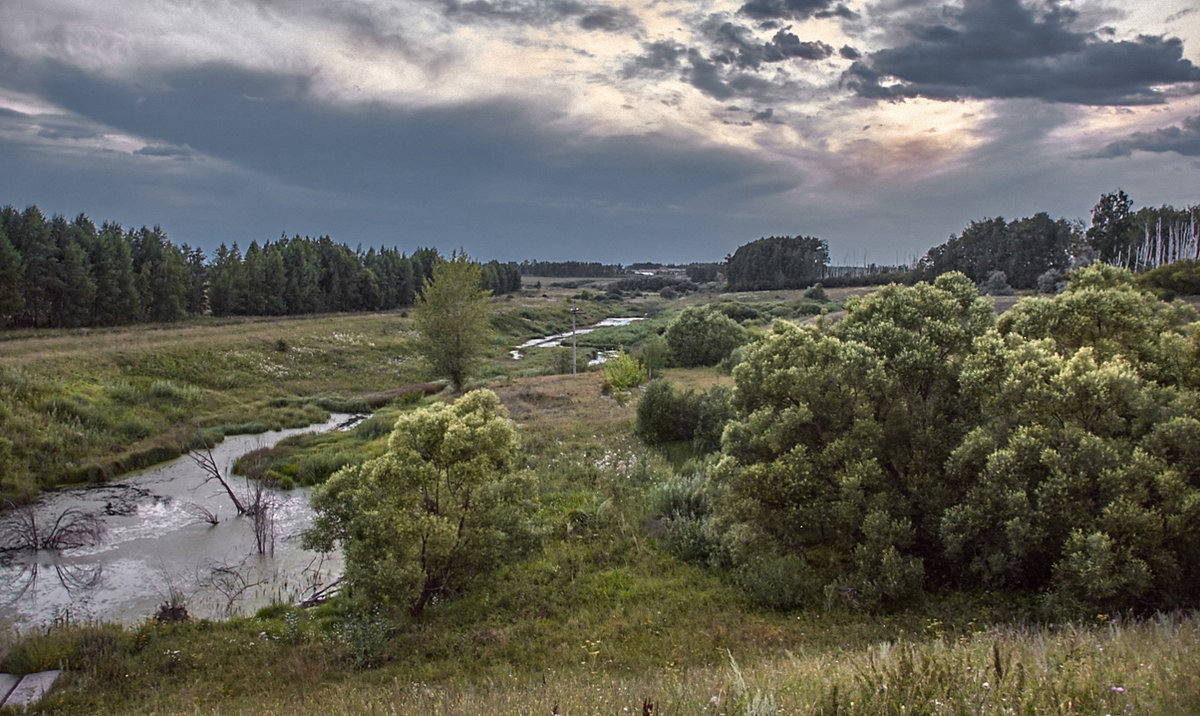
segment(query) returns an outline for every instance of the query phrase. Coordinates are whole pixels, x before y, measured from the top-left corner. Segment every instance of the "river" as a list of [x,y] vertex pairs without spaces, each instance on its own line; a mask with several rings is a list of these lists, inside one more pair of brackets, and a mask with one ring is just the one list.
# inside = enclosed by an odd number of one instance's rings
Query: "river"
[[[46,550],[6,553],[0,563],[0,625],[11,624],[22,630],[62,619],[116,621],[132,625],[152,617],[163,602],[180,601],[193,617],[218,618],[247,613],[274,602],[294,602],[340,576],[342,565],[339,554],[320,555],[300,548],[299,537],[312,521],[308,490],[269,491],[274,517],[274,554],[258,555],[252,517],[238,517],[230,499],[217,481],[204,482],[204,472],[187,456],[133,473],[104,486],[69,488],[45,494],[32,508],[40,529],[44,529],[69,508],[101,516],[105,534],[99,545],[54,552]],[[254,449],[272,446],[290,435],[335,430],[354,416],[334,413],[326,422],[304,428],[228,437],[211,451],[223,475],[229,475],[235,458]],[[235,491],[245,494],[250,486],[241,477],[228,478]],[[214,525],[202,520],[200,507],[216,514],[221,520]]]

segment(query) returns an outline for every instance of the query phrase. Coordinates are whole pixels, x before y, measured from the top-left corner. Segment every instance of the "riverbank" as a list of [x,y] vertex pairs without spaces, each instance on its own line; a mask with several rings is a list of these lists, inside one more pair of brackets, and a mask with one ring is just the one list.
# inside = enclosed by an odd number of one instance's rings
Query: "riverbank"
[[[820,605],[784,613],[753,607],[728,574],[679,560],[660,548],[653,524],[652,491],[672,470],[662,457],[630,436],[634,412],[601,395],[596,375],[517,379],[496,388],[523,436],[526,469],[538,483],[544,534],[540,548],[525,559],[506,565],[463,594],[413,617],[348,610],[339,600],[306,611],[280,605],[228,622],[145,623],[131,626],[55,623],[11,646],[3,664],[14,671],[63,663],[68,669],[40,713],[271,714],[458,713],[635,713],[649,702],[657,713],[898,713],[900,705],[926,713],[1190,713],[1200,706],[1200,681],[1195,674],[1200,627],[1194,615],[1176,614],[1141,620],[1096,614],[1081,622],[1038,626],[1026,623],[1025,604],[1009,595],[934,595],[902,612],[879,614]],[[701,369],[669,371],[670,380],[699,388],[727,378]]]

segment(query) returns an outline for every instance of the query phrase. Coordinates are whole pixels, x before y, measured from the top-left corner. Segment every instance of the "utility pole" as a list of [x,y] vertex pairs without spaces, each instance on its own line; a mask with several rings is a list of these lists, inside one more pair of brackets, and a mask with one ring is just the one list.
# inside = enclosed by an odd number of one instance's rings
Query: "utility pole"
[[577,376],[577,355],[576,332],[576,315],[581,311],[574,302],[570,310],[572,317],[572,375]]

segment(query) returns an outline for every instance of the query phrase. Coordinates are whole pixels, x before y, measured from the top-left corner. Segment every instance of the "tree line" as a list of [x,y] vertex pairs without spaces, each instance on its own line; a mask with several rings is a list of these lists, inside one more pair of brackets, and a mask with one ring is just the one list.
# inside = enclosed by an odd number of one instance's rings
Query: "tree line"
[[[394,248],[351,249],[325,235],[316,239],[298,236],[251,244],[243,251],[237,244],[220,246],[209,260],[200,248],[174,244],[160,227],[125,230],[120,224],[105,222],[99,228],[84,213],[71,220],[58,215],[48,218],[34,205],[21,212],[7,205],[0,212],[0,324],[15,327],[69,327],[122,325],[143,322],[171,322],[192,315],[284,315],[393,309],[412,305],[421,287],[442,258],[434,248],[421,248],[408,255]],[[517,264],[492,261],[480,265],[481,288],[500,295],[520,289],[521,277]]]
[[1010,221],[995,216],[971,221],[961,233],[932,248],[911,267],[863,267],[862,273],[846,275],[845,267],[830,267],[828,245],[823,239],[805,236],[771,236],[744,244],[726,258],[724,269],[730,291],[796,289],[822,282],[825,286],[906,283],[928,280],[956,270],[980,285],[998,284],[1004,288],[1054,290],[1062,286],[1062,276],[1072,268],[1096,261],[1140,271],[1189,260],[1200,260],[1200,205],[1179,209],[1167,205],[1133,210],[1133,202],[1123,190],[1103,194],[1093,209],[1091,225],[1085,232],[1083,222],[1053,219],[1045,212]]

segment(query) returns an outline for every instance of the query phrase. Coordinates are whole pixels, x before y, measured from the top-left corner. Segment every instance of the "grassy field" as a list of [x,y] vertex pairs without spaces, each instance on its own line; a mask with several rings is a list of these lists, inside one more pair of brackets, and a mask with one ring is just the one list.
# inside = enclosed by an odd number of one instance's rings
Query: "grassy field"
[[[840,608],[776,612],[753,607],[727,575],[676,559],[659,546],[654,489],[687,466],[647,448],[632,436],[637,397],[624,404],[602,394],[599,374],[555,375],[549,353],[513,361],[506,351],[527,337],[569,329],[572,296],[590,320],[631,313],[665,321],[685,303],[648,297],[614,301],[578,298],[577,288],[548,291],[497,302],[497,336],[476,384],[495,389],[520,429],[524,458],[520,466],[537,486],[539,544],[522,559],[505,564],[455,600],[436,605],[418,617],[350,612],[337,600],[307,611],[281,605],[229,622],[145,623],[136,627],[74,623],[66,618],[24,635],[0,635],[0,668],[15,673],[66,667],[59,686],[33,713],[242,714],[626,714],[652,706],[652,714],[1148,713],[1200,713],[1200,619],[1186,613],[1139,620],[1096,614],[1082,624],[1025,624],[1026,605],[1004,594],[936,595],[902,613],[872,614]],[[267,457],[276,474],[299,477],[306,461],[358,460],[378,453],[398,412],[445,396],[399,395],[398,387],[430,379],[408,348],[408,319],[400,313],[215,323],[82,334],[28,335],[0,342],[7,420],[34,421],[47,400],[72,401],[81,394],[99,418],[71,420],[73,430],[102,432],[109,421],[139,419],[146,433],[131,445],[146,445],[194,425],[227,433],[257,423],[300,421],[333,407],[377,407],[377,415],[352,432],[291,440]],[[126,455],[118,440],[95,438],[82,450],[66,434],[38,450],[75,450],[55,464],[65,469]],[[732,379],[711,369],[670,369],[666,378],[699,391]],[[801,302],[800,294],[707,297],[751,304],[765,316]]]

